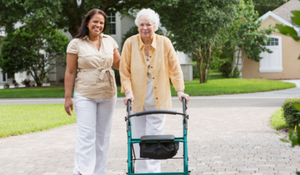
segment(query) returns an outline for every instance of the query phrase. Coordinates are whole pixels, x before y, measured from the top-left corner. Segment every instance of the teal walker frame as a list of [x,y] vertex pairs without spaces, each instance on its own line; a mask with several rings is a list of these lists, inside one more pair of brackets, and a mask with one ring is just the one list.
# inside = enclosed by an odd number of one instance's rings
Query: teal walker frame
[[[186,99],[182,97],[183,113],[179,113],[175,111],[162,110],[150,111],[141,112],[133,114],[130,114],[131,109],[130,106],[131,101],[130,98],[127,102],[127,115],[125,118],[127,129],[128,158],[127,163],[128,161],[128,175],[172,175],[188,175],[191,173],[188,169],[188,157],[187,138],[187,134],[188,124],[187,120],[189,119],[189,115],[186,114],[187,107],[186,104]],[[183,157],[175,157],[171,159],[183,159],[183,172],[171,172],[149,173],[135,173],[135,167],[134,169],[135,160],[146,160],[142,158],[137,159],[135,156],[133,146],[134,143],[142,143],[142,141],[138,138],[132,138],[131,129],[131,117],[136,117],[144,115],[148,115],[146,114],[165,114],[178,115],[182,115],[183,135],[183,137],[175,137],[175,141],[174,139],[173,142],[183,142]],[[157,143],[157,141],[151,141],[151,143]]]

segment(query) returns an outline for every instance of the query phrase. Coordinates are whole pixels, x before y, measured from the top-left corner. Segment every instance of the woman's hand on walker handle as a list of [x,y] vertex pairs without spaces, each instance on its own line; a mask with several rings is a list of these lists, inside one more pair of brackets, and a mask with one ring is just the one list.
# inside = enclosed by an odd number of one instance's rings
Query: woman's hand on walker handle
[[125,93],[126,95],[126,96],[123,101],[125,106],[127,106],[127,103],[128,99],[131,99],[131,101],[130,105],[132,106],[134,99],[134,98],[133,94],[131,90],[130,90]]
[[[73,113],[73,103],[71,98],[66,98],[65,100],[65,104],[64,105],[66,113],[70,116],[71,116],[71,111],[72,111]],[[70,108],[71,110],[70,112]]]
[[188,104],[189,100],[189,95],[184,93],[182,90],[178,90],[177,93],[177,95],[180,101],[182,102],[182,98],[183,96],[186,100],[186,104]]

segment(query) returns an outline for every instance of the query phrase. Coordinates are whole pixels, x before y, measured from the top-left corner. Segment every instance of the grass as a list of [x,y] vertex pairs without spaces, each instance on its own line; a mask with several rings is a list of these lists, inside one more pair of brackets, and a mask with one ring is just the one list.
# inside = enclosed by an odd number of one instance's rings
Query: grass
[[[191,96],[207,96],[229,94],[234,94],[245,93],[260,92],[276,90],[285,89],[296,87],[293,83],[284,82],[277,80],[253,79],[239,79],[241,78],[224,79],[221,75],[221,73],[213,73],[209,78],[208,82],[203,84],[199,84],[199,79],[196,79],[190,82],[185,83],[185,92]],[[50,88],[33,88],[1,89],[0,92],[0,98],[64,98],[64,87],[52,87]],[[174,89],[172,85],[171,87],[172,96],[176,96],[177,93]],[[118,87],[118,97],[122,97],[126,94],[120,93],[120,87]]]
[[[247,93],[260,92],[276,90],[285,89],[296,87],[296,85],[292,83],[284,82],[276,80],[254,79],[248,79],[232,78],[230,79],[212,79],[208,81],[209,82],[203,84],[199,84],[199,79],[196,79],[192,81],[185,84],[185,93],[189,94],[191,96],[208,96],[215,95],[232,94]],[[172,86],[172,95],[175,96],[176,92]]]
[[283,112],[283,109],[282,108],[276,111],[275,112],[272,116],[270,122],[274,129],[279,130],[279,129],[288,128],[288,125],[286,123]]
[[40,131],[51,129],[60,126],[70,124],[76,122],[75,113],[71,116],[69,116],[65,113],[63,104],[45,104],[41,105],[0,105],[0,138],[11,136],[21,135],[22,134]]
[[0,89],[0,98],[64,98],[64,87],[60,86],[62,87],[49,87],[37,88],[39,87],[33,88],[23,88],[5,89]]

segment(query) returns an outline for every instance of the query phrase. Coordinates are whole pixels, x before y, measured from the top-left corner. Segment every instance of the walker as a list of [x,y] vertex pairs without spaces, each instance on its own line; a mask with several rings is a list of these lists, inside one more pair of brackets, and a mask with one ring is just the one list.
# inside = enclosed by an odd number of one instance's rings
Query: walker
[[[161,110],[149,111],[141,112],[133,114],[130,114],[131,109],[130,106],[131,101],[130,98],[127,102],[127,116],[125,117],[125,121],[127,126],[128,160],[128,175],[168,175],[188,175],[191,173],[188,169],[188,160],[187,137],[187,131],[188,125],[187,120],[189,119],[189,115],[186,114],[187,107],[185,98],[182,99],[183,109],[183,113],[179,113],[175,111]],[[131,133],[131,117],[137,117],[142,115],[146,115],[148,114],[165,114],[178,115],[182,115],[183,137],[176,137],[173,135],[151,135],[143,136],[140,138],[132,138]],[[154,159],[169,159],[169,157],[173,159],[183,159],[183,172],[171,172],[149,173],[135,173],[135,161],[144,160],[149,158]],[[142,154],[149,157],[147,158],[136,158],[133,147],[133,143],[139,143],[142,151],[142,146],[145,149],[150,149],[150,151]],[[177,153],[178,147],[175,153],[174,152],[168,152],[169,147],[174,148],[174,146],[179,145],[179,142],[183,142],[183,157],[172,157]],[[151,151],[151,147],[155,147],[155,151]],[[166,148],[162,150],[161,148]],[[166,153],[165,149],[167,150]]]

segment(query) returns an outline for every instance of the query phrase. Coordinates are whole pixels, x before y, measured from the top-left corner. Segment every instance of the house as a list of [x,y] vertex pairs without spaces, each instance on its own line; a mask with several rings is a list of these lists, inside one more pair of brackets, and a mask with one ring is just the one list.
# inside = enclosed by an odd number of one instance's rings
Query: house
[[[243,54],[244,60],[241,73],[242,73],[242,78],[251,78],[276,79],[300,79],[300,60],[298,60],[300,53],[300,42],[296,42],[290,37],[283,35],[277,30],[268,36],[272,40],[267,44],[267,48],[268,48],[274,52],[270,54],[266,52],[261,53],[260,56],[264,58],[259,62],[255,62],[247,58],[247,55]],[[291,20],[292,15],[291,11],[300,9],[300,0],[291,0],[274,10],[268,12],[259,18],[258,20],[262,20],[262,24],[259,29],[267,28],[270,25],[274,26],[277,24],[281,24],[293,27],[300,35],[300,27],[293,24]]]
[[[115,39],[119,46],[119,51],[122,51],[121,50],[122,44],[121,46],[123,36],[131,27],[135,25],[134,21],[135,17],[132,15],[127,15],[123,16],[119,13],[111,13],[107,15],[108,27],[109,31],[110,35]],[[191,58],[182,52],[177,52],[177,55],[182,66],[182,68],[184,75],[186,81],[191,81],[193,76],[192,75],[192,65],[186,63],[192,62]],[[49,80],[51,84],[61,83],[64,78],[65,70],[66,68],[62,66],[57,66],[49,72]],[[23,72],[21,73],[16,73],[14,76],[15,80],[19,83],[23,80],[25,79],[29,79],[33,80],[34,79],[30,76],[26,75],[27,74]],[[8,74],[2,74],[0,71],[0,83],[5,83],[9,81],[7,75]],[[67,32],[63,34],[65,34],[71,41],[72,37],[68,32]],[[5,36],[4,33],[0,36],[1,37]],[[0,45],[1,47],[1,42]]]

